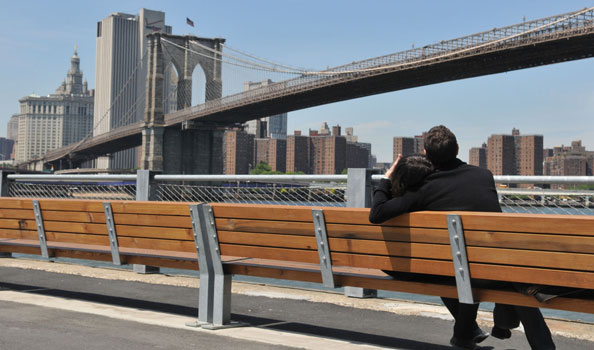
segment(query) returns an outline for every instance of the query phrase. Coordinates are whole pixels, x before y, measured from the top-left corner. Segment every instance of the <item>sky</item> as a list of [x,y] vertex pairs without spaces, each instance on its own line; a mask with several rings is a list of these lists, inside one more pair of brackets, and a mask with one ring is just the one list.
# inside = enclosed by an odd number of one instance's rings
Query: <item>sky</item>
[[[83,72],[92,89],[95,85],[96,23],[114,12],[138,14],[140,7],[166,12],[166,23],[172,26],[174,34],[192,34],[203,37],[224,37],[228,45],[277,62],[319,70],[356,61],[401,51],[500,27],[594,6],[594,1],[571,0],[515,1],[508,0],[486,1],[464,0],[434,1],[358,0],[268,0],[166,1],[106,0],[14,1],[0,0],[2,7],[0,14],[0,136],[6,136],[6,125],[12,115],[18,112],[18,100],[30,94],[47,95],[56,89],[68,71],[73,50],[77,44]],[[588,150],[594,150],[594,59],[580,60],[398,91],[289,112],[288,131],[318,129],[324,120],[331,126],[353,127],[361,142],[372,142],[372,153],[382,162],[392,162],[392,137],[418,135],[435,125],[444,124],[456,134],[460,145],[460,158],[468,160],[468,148],[479,147],[492,134],[510,134],[513,127],[525,135],[544,134],[544,147],[569,145],[572,140],[581,140]],[[195,22],[194,29],[186,24],[186,16]]]

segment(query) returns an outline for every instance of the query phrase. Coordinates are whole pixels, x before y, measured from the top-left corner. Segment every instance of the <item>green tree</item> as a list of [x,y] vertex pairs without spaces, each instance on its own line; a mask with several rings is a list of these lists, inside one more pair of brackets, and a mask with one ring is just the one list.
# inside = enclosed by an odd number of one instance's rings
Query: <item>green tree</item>
[[263,162],[259,162],[256,166],[255,168],[250,171],[250,174],[259,175],[270,174],[272,173],[272,169],[267,163]]

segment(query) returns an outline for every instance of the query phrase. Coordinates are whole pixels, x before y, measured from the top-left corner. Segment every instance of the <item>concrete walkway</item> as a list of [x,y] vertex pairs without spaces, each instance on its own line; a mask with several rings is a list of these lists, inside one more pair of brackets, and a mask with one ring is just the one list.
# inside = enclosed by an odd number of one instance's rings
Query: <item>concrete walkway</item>
[[[175,349],[324,349],[447,349],[453,321],[442,306],[385,299],[359,299],[347,298],[340,294],[246,283],[233,283],[233,319],[249,323],[248,327],[211,331],[187,327],[185,323],[196,321],[199,282],[198,278],[160,275],[141,275],[128,271],[22,259],[0,259],[0,328],[0,349],[96,349],[115,348],[138,349],[158,348]],[[594,348],[594,325],[554,320],[547,320],[554,334],[558,349],[579,349]],[[514,331],[513,337],[505,341],[490,338],[481,344],[483,349],[529,349],[522,331]],[[490,328],[492,314],[481,311],[479,322],[486,329]]]

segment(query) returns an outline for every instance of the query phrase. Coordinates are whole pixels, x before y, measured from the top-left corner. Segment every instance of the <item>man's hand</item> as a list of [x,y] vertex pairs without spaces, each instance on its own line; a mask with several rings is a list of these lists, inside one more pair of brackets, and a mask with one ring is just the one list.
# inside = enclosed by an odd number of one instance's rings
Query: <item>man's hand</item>
[[398,154],[398,156],[396,160],[390,168],[385,174],[384,176],[387,178],[391,178],[391,176],[395,170],[398,163],[402,157],[402,154]]

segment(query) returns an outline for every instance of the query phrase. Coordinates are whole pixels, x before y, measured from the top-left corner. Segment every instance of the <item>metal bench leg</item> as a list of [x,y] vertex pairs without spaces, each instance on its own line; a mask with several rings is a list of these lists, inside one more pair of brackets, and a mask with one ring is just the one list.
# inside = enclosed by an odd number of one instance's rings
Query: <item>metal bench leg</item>
[[200,269],[200,279],[199,324],[203,329],[217,329],[242,326],[246,324],[231,321],[231,296],[232,276],[224,272],[218,243],[216,227],[212,209],[209,205],[203,204],[198,205],[191,205],[191,212],[195,238],[197,246]]
[[206,229],[205,222],[202,211],[202,205],[190,205],[190,214],[192,223],[193,233],[198,260],[200,276],[198,322],[187,324],[189,326],[198,327],[204,324],[210,324],[214,321],[212,317],[213,313],[214,275],[212,265],[212,260],[210,257],[210,251],[207,246]]

